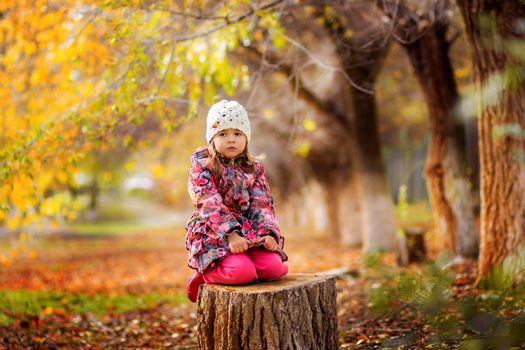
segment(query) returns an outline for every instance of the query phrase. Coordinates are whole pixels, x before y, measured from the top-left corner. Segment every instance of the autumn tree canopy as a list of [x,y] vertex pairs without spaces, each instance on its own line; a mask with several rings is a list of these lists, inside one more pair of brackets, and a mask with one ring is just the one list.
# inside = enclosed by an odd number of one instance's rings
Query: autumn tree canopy
[[90,154],[97,154],[113,147],[140,147],[145,131],[153,129],[173,132],[181,123],[196,115],[200,101],[208,104],[213,101],[217,93],[230,94],[249,83],[247,67],[240,62],[231,62],[227,53],[239,45],[245,45],[265,39],[272,40],[277,47],[283,46],[282,29],[273,10],[284,1],[280,0],[254,2],[242,0],[219,3],[212,1],[103,1],[13,1],[0,3],[0,107],[2,111],[0,130],[0,204],[0,219],[10,230],[56,215],[75,217],[75,204],[66,196],[54,196],[57,190],[75,184],[74,174]]

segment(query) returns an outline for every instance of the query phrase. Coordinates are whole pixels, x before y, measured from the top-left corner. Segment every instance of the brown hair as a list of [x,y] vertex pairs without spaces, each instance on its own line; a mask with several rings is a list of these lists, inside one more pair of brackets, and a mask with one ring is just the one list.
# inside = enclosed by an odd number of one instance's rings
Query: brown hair
[[[225,158],[221,157],[220,153],[216,149],[212,141],[208,146],[208,150],[209,154],[208,158],[206,162],[206,166],[212,173],[215,178],[220,178],[223,170],[223,164],[226,160]],[[250,154],[248,150],[247,144],[245,150],[239,155],[235,158],[239,163],[242,170],[248,173],[253,173],[255,170],[254,162],[255,158]]]

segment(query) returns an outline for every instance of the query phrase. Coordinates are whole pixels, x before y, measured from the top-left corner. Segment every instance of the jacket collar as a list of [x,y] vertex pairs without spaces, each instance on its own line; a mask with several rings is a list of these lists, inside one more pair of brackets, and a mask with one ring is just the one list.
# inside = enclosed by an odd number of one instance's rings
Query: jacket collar
[[234,165],[238,165],[242,163],[242,162],[246,160],[246,154],[244,153],[241,154],[233,158],[226,158],[219,154],[217,154],[218,159],[220,160],[222,165],[227,166]]

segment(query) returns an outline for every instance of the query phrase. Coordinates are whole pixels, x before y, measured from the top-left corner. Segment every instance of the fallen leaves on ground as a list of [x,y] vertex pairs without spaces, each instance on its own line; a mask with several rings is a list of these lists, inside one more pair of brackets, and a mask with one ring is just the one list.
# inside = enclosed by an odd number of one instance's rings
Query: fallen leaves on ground
[[18,349],[27,348],[49,349],[66,348],[99,349],[114,349],[123,348],[146,349],[172,348],[183,349],[197,349],[195,315],[193,311],[193,305],[183,304],[174,307],[163,303],[151,308],[140,309],[120,314],[108,314],[99,319],[89,314],[77,315],[53,314],[42,316],[35,316],[24,321],[0,328],[0,348]]
[[[175,295],[184,293],[185,284],[192,271],[186,265],[187,254],[183,245],[183,230],[113,237],[101,237],[88,240],[63,239],[43,241],[36,259],[22,261],[0,271],[0,289],[52,290],[91,294],[99,293],[139,295],[145,293],[155,293]],[[177,304],[160,302],[158,304],[121,313],[110,312],[101,317],[96,317],[89,313],[69,314],[66,310],[49,306],[36,315],[16,313],[10,315],[16,322],[0,328],[0,349],[36,348],[40,349],[73,348],[93,349],[124,348],[156,349],[160,348],[197,349],[195,305],[190,303]],[[384,348],[414,349],[429,348],[434,342],[432,329],[408,310],[400,310],[395,318],[374,313],[370,310],[366,294],[372,282],[359,276],[360,264],[360,250],[344,248],[323,238],[306,239],[292,236],[287,239],[286,250],[289,256],[290,273],[308,273],[344,267],[350,272],[339,276],[337,284],[338,294],[338,318],[341,349],[361,349]],[[472,292],[475,273],[474,264],[470,263],[458,269],[453,288],[457,296]]]

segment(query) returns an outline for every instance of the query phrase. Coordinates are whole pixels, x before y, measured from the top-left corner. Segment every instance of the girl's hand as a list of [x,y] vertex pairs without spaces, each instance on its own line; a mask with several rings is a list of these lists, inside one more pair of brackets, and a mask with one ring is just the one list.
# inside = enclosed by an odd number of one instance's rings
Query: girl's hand
[[228,241],[231,252],[235,254],[244,252],[244,251],[248,250],[248,243],[246,239],[240,236],[239,236],[237,232],[233,232],[230,236],[227,237]]
[[278,247],[278,245],[275,239],[271,236],[265,236],[264,245],[263,243],[264,248],[265,248],[270,251],[275,251]]

